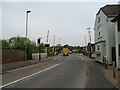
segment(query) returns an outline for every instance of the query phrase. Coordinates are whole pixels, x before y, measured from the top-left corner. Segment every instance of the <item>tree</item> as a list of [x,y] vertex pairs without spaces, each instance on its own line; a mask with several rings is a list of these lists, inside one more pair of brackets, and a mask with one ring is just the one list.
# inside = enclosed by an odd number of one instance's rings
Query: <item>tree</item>
[[40,47],[41,45],[41,51],[44,52],[46,52],[44,50],[45,48],[44,43],[41,43]]
[[52,55],[53,48],[51,47],[47,49],[48,51],[48,56],[52,56],[53,54]]
[[2,44],[2,49],[5,50],[9,49],[10,47],[9,46],[9,42],[6,40],[0,40],[1,46]]
[[27,47],[29,48],[31,45],[31,41],[25,37],[21,37],[17,36],[18,37],[13,37],[9,39],[9,44],[11,49],[22,50],[26,50],[26,46]]
[[36,44],[36,42],[32,41],[31,42],[32,53],[38,53],[38,48]]
[[13,37],[9,39],[9,44],[11,49],[16,49],[17,45],[17,38],[15,37]]

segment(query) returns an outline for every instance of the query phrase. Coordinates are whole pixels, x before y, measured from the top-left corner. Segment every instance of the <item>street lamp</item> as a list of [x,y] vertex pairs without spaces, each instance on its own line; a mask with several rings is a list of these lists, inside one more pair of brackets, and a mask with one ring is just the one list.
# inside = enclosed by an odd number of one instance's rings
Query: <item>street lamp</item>
[[26,11],[26,37],[27,39],[27,35],[28,23],[28,13],[31,13],[31,11]]
[[[26,39],[27,39],[27,35],[28,25],[28,13],[31,13],[31,11],[26,11]],[[27,44],[26,46],[26,60],[28,60],[28,51]],[[27,42],[26,40],[26,44],[28,43]]]

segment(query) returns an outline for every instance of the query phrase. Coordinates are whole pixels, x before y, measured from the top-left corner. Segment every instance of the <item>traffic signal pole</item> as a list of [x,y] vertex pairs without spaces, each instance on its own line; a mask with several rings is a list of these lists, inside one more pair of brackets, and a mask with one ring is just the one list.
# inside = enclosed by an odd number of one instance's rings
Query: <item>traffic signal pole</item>
[[41,46],[39,44],[39,61],[41,61]]
[[40,46],[42,37],[39,37],[38,41],[39,51],[39,61],[41,61],[41,44]]

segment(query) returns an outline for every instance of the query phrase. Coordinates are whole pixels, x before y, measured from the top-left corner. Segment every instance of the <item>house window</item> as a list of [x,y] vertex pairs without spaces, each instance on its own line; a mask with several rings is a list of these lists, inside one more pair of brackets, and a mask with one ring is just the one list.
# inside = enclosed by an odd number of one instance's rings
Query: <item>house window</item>
[[97,48],[98,52],[100,49],[98,45]]
[[118,26],[117,24],[118,28],[118,33],[120,30],[120,18],[118,21]]
[[106,22],[108,22],[108,19],[106,19]]
[[102,31],[100,26],[99,28],[98,37],[101,38],[102,36]]
[[99,30],[99,38],[101,33]]
[[99,16],[98,19],[98,24],[100,22],[101,18]]

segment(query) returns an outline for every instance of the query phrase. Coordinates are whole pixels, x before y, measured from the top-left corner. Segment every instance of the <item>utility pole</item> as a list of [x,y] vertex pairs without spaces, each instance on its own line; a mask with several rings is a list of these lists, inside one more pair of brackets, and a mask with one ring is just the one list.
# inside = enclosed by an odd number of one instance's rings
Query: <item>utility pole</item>
[[60,48],[60,37],[59,39],[59,55],[61,51]]
[[59,46],[60,44],[60,37],[59,39]]
[[84,36],[85,38],[85,48],[86,46],[86,35]]
[[85,55],[87,55],[87,51],[86,40],[86,34],[85,36]]
[[[49,33],[49,29],[47,33],[47,38],[46,43],[48,43]],[[47,59],[48,57],[48,47],[47,49]]]
[[55,42],[55,36],[54,34],[53,46],[53,57],[55,54],[55,46],[54,48]]

